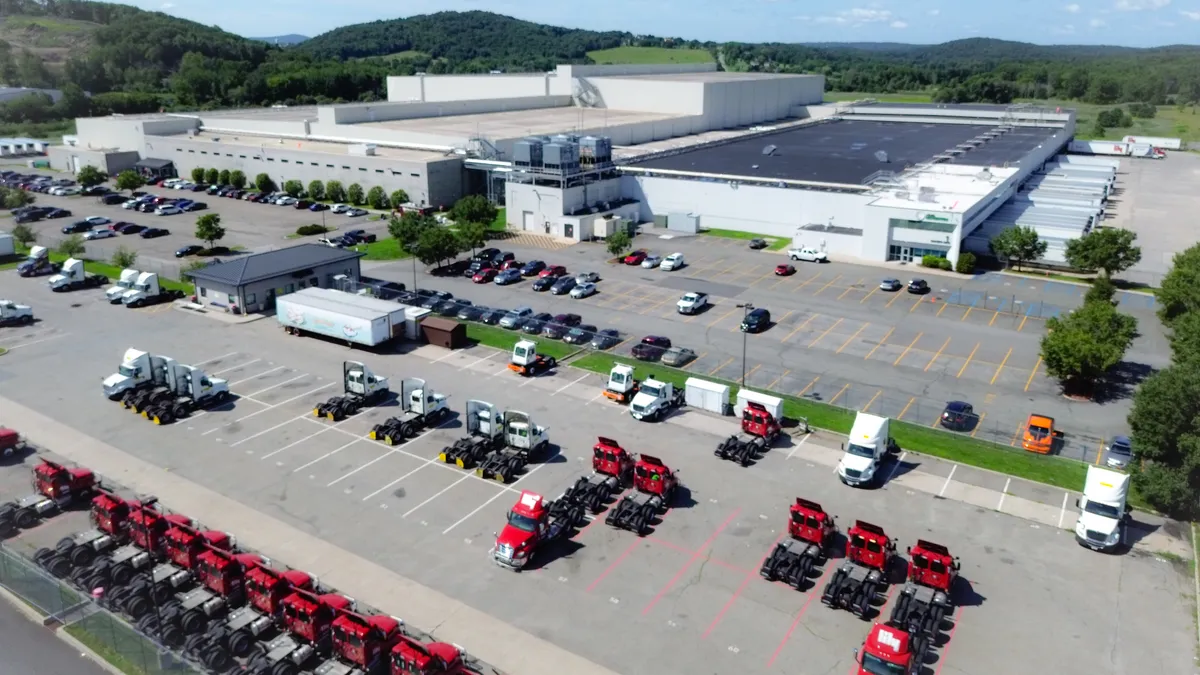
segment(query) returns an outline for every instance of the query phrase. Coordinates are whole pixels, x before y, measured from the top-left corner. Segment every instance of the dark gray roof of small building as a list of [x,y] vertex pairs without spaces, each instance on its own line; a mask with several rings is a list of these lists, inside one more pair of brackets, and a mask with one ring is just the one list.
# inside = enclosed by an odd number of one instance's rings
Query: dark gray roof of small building
[[246,255],[231,260],[188,272],[187,275],[194,279],[238,286],[284,275],[314,267],[362,258],[363,253],[316,244],[301,244],[296,246],[255,254]]
[[139,161],[134,165],[138,168],[159,169],[172,165],[172,161],[166,159],[146,158]]

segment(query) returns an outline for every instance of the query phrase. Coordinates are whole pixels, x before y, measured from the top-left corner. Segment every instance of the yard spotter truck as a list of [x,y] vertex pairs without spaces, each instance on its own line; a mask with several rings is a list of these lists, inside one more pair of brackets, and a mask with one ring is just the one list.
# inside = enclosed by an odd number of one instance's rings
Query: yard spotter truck
[[887,587],[889,582],[888,575],[896,555],[895,542],[885,534],[882,528],[858,519],[847,535],[846,558],[831,577],[822,594],[822,603],[834,609],[845,609],[864,620],[868,620],[874,603],[879,593]]
[[343,367],[344,394],[330,398],[314,407],[313,413],[315,417],[328,419],[333,422],[338,422],[361,411],[363,408],[379,404],[390,395],[390,391],[387,378],[376,376],[363,362],[345,361]]
[[633,493],[625,495],[607,514],[605,522],[610,526],[635,532],[639,537],[647,535],[658,516],[666,511],[674,501],[679,485],[677,476],[657,457],[642,454],[636,460],[633,470]]
[[750,401],[743,410],[741,422],[741,433],[730,436],[720,443],[714,453],[718,458],[736,462],[745,467],[755,461],[771,447],[781,434],[781,423],[762,403]]
[[935,645],[947,617],[953,614],[954,608],[951,598],[952,590],[961,564],[944,546],[919,539],[916,545],[908,549],[907,581],[895,600],[890,618],[887,622],[874,624],[860,651],[855,649],[856,674],[865,675],[881,672],[917,675],[922,672],[928,653]]
[[63,292],[89,288],[97,288],[108,283],[108,277],[104,275],[86,273],[84,269],[84,261],[78,259],[70,258],[63,263],[60,273],[51,276],[48,280],[48,285],[53,292]]
[[803,498],[797,498],[790,508],[788,527],[789,536],[785,541],[779,542],[764,561],[760,571],[761,576],[769,581],[783,581],[797,590],[803,590],[816,567],[825,563],[828,559],[838,531],[835,523],[836,517],[824,511],[820,504]]
[[182,290],[173,290],[162,287],[157,273],[141,272],[137,277],[131,287],[120,296],[120,302],[129,308],[139,308],[182,299],[185,295]]
[[69,507],[91,498],[99,487],[99,481],[92,470],[79,467],[69,467],[43,458],[40,463],[33,467],[31,482],[34,491],[26,496],[0,504],[0,536],[11,536],[19,530],[32,528],[46,518],[57,514]]
[[400,416],[392,417],[373,427],[369,434],[369,439],[382,441],[388,445],[398,445],[414,437],[422,430],[435,428],[445,422],[450,413],[447,402],[448,397],[429,388],[425,380],[418,378],[409,378],[402,381],[399,400],[403,411]]
[[608,381],[605,389],[602,393],[606,398],[621,404],[628,404],[638,392],[641,384],[635,377],[635,369],[631,366],[616,362],[610,371]]
[[548,429],[534,423],[528,413],[510,410],[503,412],[504,446],[494,450],[481,459],[476,470],[476,475],[483,478],[489,478],[505,484],[512,482],[520,475],[528,464],[545,462],[549,455],[549,442]]
[[555,358],[538,353],[536,342],[528,340],[520,340],[514,345],[508,369],[523,376],[536,376],[556,368],[557,362]]
[[133,288],[141,272],[137,269],[127,268],[122,270],[117,281],[105,291],[106,298],[112,304],[121,304],[123,295]]
[[599,513],[609,502],[613,496],[633,485],[633,475],[635,458],[616,441],[605,437],[599,437],[593,448],[592,466],[593,474],[578,478],[574,484],[566,490],[561,498],[569,503],[583,505],[594,514]]
[[584,520],[584,507],[580,504],[572,503],[565,498],[548,501],[541,495],[528,491],[522,491],[516,503],[508,513],[506,524],[501,532],[493,534],[495,542],[487,555],[499,566],[518,572],[527,566],[539,549],[571,536]]

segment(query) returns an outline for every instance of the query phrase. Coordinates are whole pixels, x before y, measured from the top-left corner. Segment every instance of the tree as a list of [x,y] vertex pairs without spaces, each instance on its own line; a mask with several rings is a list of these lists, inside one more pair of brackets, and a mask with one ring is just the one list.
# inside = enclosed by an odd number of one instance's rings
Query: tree
[[325,195],[325,188],[323,183],[319,180],[315,180],[308,182],[307,191],[309,198],[315,201],[323,199]]
[[374,186],[368,192],[366,196],[366,203],[372,208],[382,210],[388,208],[388,199],[386,194],[382,187]]
[[112,264],[117,267],[122,269],[131,268],[135,265],[138,255],[137,251],[126,247],[122,245],[117,248],[112,257]]
[[133,170],[126,170],[119,173],[116,180],[116,186],[118,190],[127,190],[132,193],[145,184],[142,176]]
[[35,199],[33,194],[24,190],[16,189],[0,188],[0,206],[7,209],[14,209],[34,203]]
[[448,215],[456,224],[473,223],[481,223],[488,227],[495,219],[498,212],[496,206],[481,195],[468,195],[458,200],[450,210]]
[[299,198],[303,193],[304,187],[300,180],[289,180],[284,183],[283,189],[289,196]]
[[209,168],[205,173],[205,182],[211,185],[214,184],[219,184],[220,172],[217,168]]
[[347,197],[350,203],[356,206],[362,205],[364,202],[364,192],[362,186],[357,183],[353,183],[347,190]]
[[1133,406],[1128,418],[1135,458],[1135,484],[1142,495],[1156,508],[1174,517],[1188,519],[1195,517],[1200,498],[1200,361],[1193,359],[1161,370],[1144,381],[1134,395]]
[[245,174],[243,171],[234,169],[230,172],[229,183],[239,190],[244,188],[248,182]]
[[426,265],[440,265],[445,261],[455,258],[462,251],[458,237],[447,228],[435,225],[422,231],[413,252],[417,259]]
[[1045,254],[1048,242],[1040,241],[1035,228],[1020,225],[1007,228],[993,237],[989,243],[989,247],[994,256],[1010,264],[1015,261],[1018,270],[1022,262],[1036,260]]
[[37,237],[36,233],[28,225],[22,224],[16,224],[11,231],[11,237],[23,247],[28,247],[36,241]]
[[325,183],[325,196],[327,200],[335,202],[345,202],[347,198],[345,189],[340,181],[336,180],[330,180]]
[[1047,323],[1048,333],[1041,339],[1041,355],[1049,375],[1060,380],[1066,393],[1091,395],[1097,382],[1111,369],[1119,363],[1136,336],[1137,321],[1133,317],[1119,313],[1111,303],[1087,303],[1064,318],[1053,317]]
[[81,234],[72,234],[60,242],[57,248],[57,252],[68,257],[75,257],[83,254],[86,249],[85,242]]
[[[1177,364],[1192,360],[1197,360],[1200,355],[1200,312],[1190,312],[1179,317],[1171,327],[1168,337],[1172,352],[1172,361]],[[16,237],[15,228],[12,236]]]
[[1081,270],[1100,270],[1107,277],[1128,269],[1139,262],[1141,258],[1141,248],[1134,245],[1137,233],[1121,228],[1102,228],[1093,230],[1079,239],[1068,240],[1064,257],[1071,266]]
[[272,178],[267,173],[260,173],[256,175],[254,183],[256,188],[259,192],[265,192],[267,193],[276,191],[276,185]]
[[402,189],[394,190],[389,197],[389,202],[392,209],[399,208],[400,206],[409,202],[409,196],[407,192]]
[[483,223],[475,222],[466,222],[457,224],[457,235],[460,241],[461,247],[464,251],[468,249],[474,254],[476,250],[486,245],[488,231],[487,227]]
[[84,166],[77,172],[76,177],[77,182],[83,187],[91,187],[102,183],[108,180],[108,175],[94,166],[89,164]]
[[221,240],[225,235],[225,229],[222,227],[220,215],[216,213],[208,213],[197,218],[195,232],[194,236],[198,239],[207,242],[209,250],[213,248],[215,242]]
[[230,183],[231,174],[230,170],[226,169],[219,170],[217,181],[214,183],[221,185],[229,185]]
[[1187,313],[1200,311],[1200,243],[1174,255],[1172,267],[1164,277],[1160,289],[1156,295],[1158,306],[1158,315],[1163,324],[1169,327],[1179,317]]
[[405,250],[410,252],[415,248],[424,232],[439,226],[433,217],[410,211],[397,218],[393,217],[389,219],[388,228],[389,234],[400,242],[401,247]]
[[618,229],[606,238],[606,248],[609,254],[615,257],[619,257],[632,248],[632,238],[626,230],[622,229]]
[[206,171],[203,167],[196,167],[192,169],[190,174],[192,182],[199,183],[204,182]]
[[1117,288],[1107,276],[1101,276],[1095,279],[1085,294],[1084,299],[1085,304],[1096,302],[1109,304],[1113,304]]

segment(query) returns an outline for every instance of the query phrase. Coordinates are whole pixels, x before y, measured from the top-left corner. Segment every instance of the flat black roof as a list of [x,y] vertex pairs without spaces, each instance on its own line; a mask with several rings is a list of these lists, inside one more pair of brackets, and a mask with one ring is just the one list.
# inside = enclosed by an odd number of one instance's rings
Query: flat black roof
[[[900,172],[907,166],[924,162],[996,127],[988,125],[977,125],[868,121],[847,119],[800,127],[754,138],[630,163],[640,168],[753,177],[763,179],[784,179],[860,185],[871,175],[880,170]],[[1029,127],[1015,129],[955,158],[951,163],[983,166],[1016,165],[1030,150],[1054,135],[1057,129]],[[882,162],[875,155],[880,151],[886,152],[887,162]],[[773,154],[763,154],[767,146],[776,146]]]

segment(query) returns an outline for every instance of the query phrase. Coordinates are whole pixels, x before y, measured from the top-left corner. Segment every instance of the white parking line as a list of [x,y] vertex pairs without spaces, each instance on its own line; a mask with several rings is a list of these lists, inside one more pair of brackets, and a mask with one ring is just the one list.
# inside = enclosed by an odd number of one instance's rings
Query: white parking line
[[63,337],[70,335],[70,333],[59,333],[52,336],[15,345],[6,347],[9,351],[20,348],[30,346]]
[[444,355],[432,361],[432,363],[438,363],[445,359],[450,357],[456,355],[456,351],[450,350]]
[[1011,476],[1007,479],[996,509],[998,511],[1002,511],[1003,504],[1008,491],[1009,487],[1011,483]]
[[1068,501],[1069,497],[1069,493],[1064,491],[1064,496],[1060,512],[1060,517],[1058,522],[1058,526],[1061,530],[1062,527]]
[[[308,413],[306,413],[295,417],[245,438],[230,444],[230,447],[235,447],[243,443],[275,430],[298,420],[307,418]],[[210,431],[216,431],[221,427],[218,428]]]
[[573,382],[567,384],[555,391],[552,395],[555,395],[580,382],[586,378],[590,376],[590,373],[586,373]]
[[483,362],[488,360],[498,352],[491,352],[486,356],[471,363],[459,369],[460,372],[465,370],[470,369],[479,364]]
[[603,392],[601,392],[585,403],[585,407],[586,406],[595,401],[603,396]]
[[240,363],[236,365],[217,371],[209,374],[211,375],[219,375],[223,373],[238,369],[258,362],[263,359],[255,359],[244,363]]
[[252,393],[248,396],[256,396],[299,379],[301,379],[307,376],[307,374],[302,374],[271,386]]
[[234,382],[228,383],[232,386],[262,377],[276,371],[285,369],[285,366],[279,366],[250,377],[244,378]]
[[892,470],[889,474],[885,482],[886,483],[890,483],[894,477],[903,462],[906,455],[906,450],[898,457],[894,466]]
[[[234,420],[234,424],[238,423],[257,415],[286,404],[298,399],[312,394],[316,392],[334,385],[337,382],[331,382],[298,395],[276,404],[270,405],[263,409],[252,413],[241,418]],[[202,433],[201,435],[207,435],[218,431],[225,427],[217,427]],[[269,431],[283,425],[278,425],[267,431]],[[299,417],[305,417],[304,415]]]
[[399,478],[391,482],[379,489],[364,497],[362,501],[366,501],[392,487],[417,472],[433,463],[433,459],[426,462],[414,469],[406,473]]
[[[397,448],[389,451],[327,484],[327,488],[354,474],[378,462],[387,457],[402,452]],[[451,421],[447,420],[441,424],[427,430],[415,437],[405,443],[407,445],[418,441],[429,434],[432,433]],[[437,461],[436,456],[434,459],[426,460],[426,464]]]
[[239,354],[239,352],[232,352],[219,356],[202,361],[192,364],[196,367],[232,356]]
[[956,470],[958,465],[956,463],[952,468],[952,469],[938,495],[938,497],[942,497],[947,488],[951,481]]
[[[429,503],[454,487],[467,480],[473,474],[469,473],[464,475],[458,480],[436,493],[432,496],[411,509],[401,516],[405,518],[423,506]],[[503,495],[503,492],[498,493]]]
[[790,460],[798,449],[805,444],[809,437],[809,434],[806,434],[792,449],[789,453],[786,458]]
[[354,439],[348,443],[295,469],[292,473],[295,473],[301,470],[317,463],[324,459],[336,454],[349,447],[365,439]]
[[493,374],[492,377],[493,377],[505,374],[505,373],[509,372],[507,365],[506,365],[504,369]]
[[539,376],[531,375],[527,375],[524,379],[526,380],[517,388],[523,388],[527,386],[533,382]]
[[[518,491],[510,486],[509,490],[505,490],[498,493],[483,504],[469,513],[457,522],[444,530],[442,534],[446,534],[493,502],[504,494],[509,491]],[[527,479],[547,464],[543,463],[536,466],[516,482]]]
[[[302,415],[295,419],[308,420],[312,422],[324,426],[321,430],[307,436],[278,449],[264,455],[260,459],[265,460],[301,443],[316,437],[331,430],[336,429],[341,425],[357,418],[359,414],[349,416],[340,422],[329,425],[308,415]],[[356,435],[356,441],[360,440]]]

